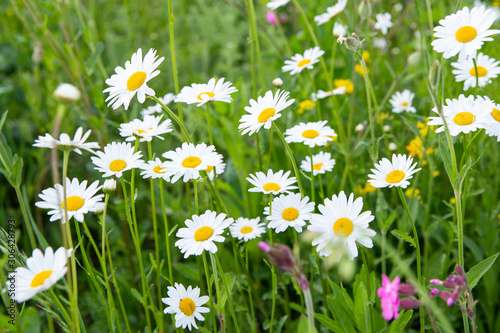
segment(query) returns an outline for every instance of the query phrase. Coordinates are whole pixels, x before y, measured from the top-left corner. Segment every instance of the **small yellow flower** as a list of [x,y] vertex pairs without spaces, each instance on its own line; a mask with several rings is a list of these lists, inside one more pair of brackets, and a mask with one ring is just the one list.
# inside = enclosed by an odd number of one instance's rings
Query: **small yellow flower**
[[[355,72],[359,74],[360,76],[364,77],[364,72],[361,64],[356,64],[354,68]],[[367,73],[370,73],[370,69],[367,67],[366,69]]]
[[299,108],[297,112],[299,114],[303,114],[306,110],[308,111],[314,109],[317,103],[308,99],[299,103]]
[[[338,140],[338,136],[326,136],[332,138],[332,141],[336,141]],[[325,147],[329,147],[329,142],[327,142],[327,145],[326,143]]]
[[430,147],[426,149],[422,146],[422,141],[420,137],[415,137],[414,139],[410,141],[409,145],[405,146],[408,151],[410,156],[414,157],[417,156],[420,158],[422,158],[424,150],[425,150],[426,155],[429,155],[435,152],[434,148]]
[[389,113],[387,112],[381,112],[381,114],[380,112],[378,116],[377,114],[376,121],[378,124],[382,123],[385,119],[389,118]]
[[456,203],[456,199],[453,197],[449,200],[450,204],[454,205]]
[[368,194],[373,193],[375,192],[377,188],[373,187],[369,182],[367,182],[364,189],[361,185],[358,184],[357,187],[358,192],[360,196],[361,196]]
[[369,61],[370,63],[370,55],[369,51],[365,51],[367,50],[363,51],[362,58],[363,56],[364,61],[368,63]]
[[440,172],[436,170],[436,171],[433,172],[433,177],[435,177],[439,176]]
[[423,202],[422,198],[420,194],[420,190],[410,187],[405,191],[405,195],[410,198],[418,198],[419,203],[422,204],[423,204]]
[[346,88],[346,92],[347,94],[351,94],[353,92],[354,88],[353,82],[349,79],[335,79],[334,82],[335,89],[342,87],[344,87]]

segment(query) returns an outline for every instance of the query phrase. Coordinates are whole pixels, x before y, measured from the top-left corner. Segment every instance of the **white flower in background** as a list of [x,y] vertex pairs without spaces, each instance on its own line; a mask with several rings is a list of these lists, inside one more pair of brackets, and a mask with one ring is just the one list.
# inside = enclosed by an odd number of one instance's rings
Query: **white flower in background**
[[291,143],[303,143],[313,149],[316,146],[325,146],[328,142],[333,140],[331,136],[337,136],[333,129],[326,125],[327,121],[318,121],[320,122],[301,123],[291,128],[286,130],[285,135],[286,142]]
[[269,9],[274,10],[289,3],[290,0],[271,0],[273,1],[269,1],[266,5]]
[[338,0],[338,2],[333,6],[327,8],[327,12],[316,16],[315,15],[314,20],[318,26],[328,22],[332,19],[338,14],[342,12],[345,8],[347,3],[347,0]]
[[497,15],[493,11],[482,6],[483,7],[475,7],[470,10],[466,7],[450,15],[439,21],[439,26],[434,27],[434,35],[435,39],[431,44],[436,52],[443,53],[443,58],[449,58],[459,54],[459,59],[464,59],[468,56],[475,57],[476,51],[480,49],[485,41],[491,41],[494,39],[488,36],[500,33],[500,30],[488,30],[496,19]]
[[398,92],[394,93],[389,101],[392,106],[392,111],[395,113],[407,112],[416,113],[416,109],[412,106],[412,102],[415,95],[415,94],[411,92],[407,89],[406,89],[402,92]]
[[[12,295],[12,299],[19,303],[24,302],[32,298],[38,293],[47,290],[58,281],[65,276],[67,269],[66,263],[72,252],[72,249],[66,250],[62,247],[58,248],[55,253],[51,247],[47,247],[44,252],[36,248],[32,253],[32,257],[28,258],[26,262],[26,267],[17,267],[13,273],[10,273],[6,282],[7,289],[14,289]],[[11,286],[11,282],[14,283],[14,287]]]
[[[446,99],[446,105],[443,105],[443,115],[451,135],[456,136],[461,133],[467,134],[481,128],[484,128],[488,122],[487,118],[491,111],[494,107],[494,103],[489,99],[479,98],[475,100],[473,95],[466,97],[462,94],[461,94],[458,99]],[[445,131],[444,121],[435,107],[431,110],[439,115],[435,117],[429,117],[430,119],[427,125],[443,125],[435,131],[438,133]]]
[[[477,74],[479,87],[484,87],[487,83],[491,83],[492,79],[497,77],[500,73],[500,68],[499,66],[500,62],[481,53],[478,53],[476,58]],[[464,90],[467,90],[471,87],[476,87],[476,69],[472,57],[468,57],[466,58],[450,64],[455,68],[452,72],[455,76],[456,83],[464,81]]]
[[[73,181],[66,177],[66,193],[67,215],[69,221],[73,216],[78,222],[83,222],[84,218],[84,214],[95,211],[98,205],[102,203],[103,194],[94,195],[103,187],[99,185],[99,181],[93,182],[87,189],[87,182],[86,180],[81,183],[80,184],[77,178],[73,178]],[[35,202],[35,206],[42,209],[49,209],[48,214],[50,216],[50,222],[57,220],[61,220],[64,224],[66,221],[65,216],[64,191],[63,186],[59,184],[55,184],[54,188],[50,188],[43,190],[39,197],[42,201]]]
[[375,163],[375,169],[371,169],[372,174],[367,175],[371,178],[367,181],[374,187],[379,188],[390,187],[388,188],[396,187],[400,187],[404,189],[410,184],[408,180],[412,178],[413,174],[421,170],[421,168],[415,169],[417,163],[413,164],[413,158],[409,156],[398,154],[400,155],[393,154],[392,159],[392,163],[388,158],[384,158],[378,163],[380,164]]
[[[158,102],[156,105],[150,106],[145,109],[142,110],[141,113],[142,116],[148,115],[152,115],[156,113],[160,113],[164,112],[162,107]],[[164,105],[167,105],[174,101],[176,96],[172,93],[167,93],[165,96],[158,98]]]
[[150,49],[143,59],[142,56],[142,49],[140,48],[132,55],[131,60],[125,63],[125,69],[119,66],[114,69],[116,73],[106,80],[106,84],[110,86],[103,91],[103,93],[110,93],[107,100],[114,110],[123,105],[126,111],[127,110],[131,100],[137,92],[137,99],[141,104],[145,101],[146,95],[155,96],[154,90],[147,86],[147,82],[158,75],[160,71],[156,69],[164,59],[164,57],[158,58],[154,49]]
[[241,217],[229,226],[229,229],[232,236],[237,238],[239,240],[243,240],[246,242],[250,240],[255,238],[260,237],[261,234],[265,232],[265,223],[260,223],[260,217],[252,219]]
[[141,170],[142,170],[140,174],[144,179],[151,178],[156,179],[161,178],[169,183],[171,174],[168,168],[168,162],[162,161],[158,158],[154,158],[156,159],[152,161],[151,160],[144,163],[140,166]]
[[286,72],[290,71],[290,75],[294,75],[300,72],[306,68],[309,69],[313,69],[314,64],[320,61],[319,59],[325,52],[316,46],[316,47],[308,49],[304,52],[304,55],[298,54],[298,53],[292,56],[291,60],[285,60],[285,64],[282,68],[282,72]]
[[387,40],[384,38],[380,38],[375,37],[372,41],[374,47],[381,50],[386,50],[388,46]]
[[275,173],[269,168],[267,175],[262,172],[258,172],[254,175],[250,174],[248,178],[245,178],[255,187],[248,190],[250,192],[261,192],[265,194],[269,194],[290,193],[290,190],[297,189],[297,186],[292,186],[292,184],[296,183],[296,178],[292,177],[288,178],[290,171],[285,172],[281,170]]
[[391,14],[386,12],[387,13],[381,14],[376,14],[376,17],[377,21],[374,26],[375,28],[376,29],[381,31],[383,35],[387,35],[388,29],[392,27],[394,25],[391,21]]
[[269,221],[268,228],[272,228],[278,233],[285,231],[289,227],[294,228],[299,233],[301,232],[307,221],[311,219],[315,206],[315,202],[309,202],[309,197],[305,196],[303,199],[300,193],[295,194],[283,195],[275,197],[272,202],[271,207],[265,207],[264,211],[264,215],[267,215],[266,219]]
[[161,135],[172,132],[171,121],[169,118],[160,124],[160,122],[164,115],[156,116],[150,115],[146,115],[143,120],[135,119],[128,123],[122,123],[119,128],[121,136],[125,138],[125,141],[135,141],[138,136],[141,142],[148,142],[152,141],[153,137],[163,140],[164,139]]
[[301,169],[309,174],[311,171],[311,164],[312,164],[313,174],[315,176],[319,174],[325,174],[328,170],[328,172],[332,171],[334,166],[336,162],[334,158],[333,160],[330,153],[321,152],[312,156],[312,163],[310,156],[306,156],[305,159],[301,163]]
[[264,97],[259,96],[256,101],[252,99],[249,100],[250,106],[244,106],[248,114],[243,115],[239,121],[241,123],[237,128],[242,131],[242,135],[248,133],[251,135],[256,132],[257,132],[263,127],[267,129],[271,128],[273,121],[281,117],[282,114],[280,112],[292,104],[295,100],[293,99],[287,100],[290,95],[290,92],[277,90],[275,94],[270,90],[266,92]]
[[81,98],[81,94],[78,88],[71,84],[66,83],[63,83],[59,84],[54,92],[54,97],[55,97],[61,100],[68,101],[76,101],[80,99]]
[[97,157],[91,157],[93,165],[96,165],[95,169],[103,173],[103,177],[117,176],[119,179],[125,171],[140,167],[143,162],[140,158],[142,157],[142,153],[139,151],[134,153],[134,147],[129,143],[120,143],[112,142],[104,147],[104,152],[100,151],[96,152]]
[[311,98],[312,100],[323,99],[329,97],[333,95],[342,95],[346,94],[346,87],[344,86],[340,86],[342,87],[339,87],[330,91],[326,91],[320,90],[317,91],[317,94],[312,93]]
[[332,34],[337,37],[342,37],[347,35],[347,30],[345,26],[344,26],[340,23],[339,22],[335,22],[333,29]]
[[73,151],[81,155],[82,154],[81,149],[94,153],[93,149],[99,149],[100,147],[97,142],[85,142],[89,136],[92,130],[88,130],[82,137],[83,130],[80,126],[75,133],[74,137],[72,140],[67,133],[61,133],[58,140],[52,137],[50,134],[46,133],[45,136],[39,136],[33,145],[35,147],[44,148],[48,148],[53,149],[58,147],[62,149],[68,149]]
[[178,102],[190,104],[195,104],[199,107],[208,102],[215,101],[220,101],[228,103],[231,103],[232,99],[231,94],[238,91],[229,81],[224,82],[224,78],[219,79],[216,83],[216,78],[211,78],[207,84],[197,84],[195,83],[190,86],[183,87],[180,92],[175,98],[175,102]]

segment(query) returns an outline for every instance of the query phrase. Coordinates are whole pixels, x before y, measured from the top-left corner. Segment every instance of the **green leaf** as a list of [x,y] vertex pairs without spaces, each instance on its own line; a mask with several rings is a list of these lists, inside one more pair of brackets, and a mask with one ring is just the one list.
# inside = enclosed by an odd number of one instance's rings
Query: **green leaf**
[[401,240],[408,242],[411,246],[415,247],[415,243],[413,238],[410,236],[396,229],[395,229],[391,231],[392,235]]
[[306,316],[302,314],[300,318],[299,323],[297,328],[297,332],[300,333],[306,333],[313,332],[317,333],[317,331],[315,327],[314,326],[311,332],[309,329],[309,322],[307,316]]
[[449,178],[452,185],[455,186],[456,172],[457,171],[453,168],[451,155],[449,150],[445,146],[441,137],[439,137],[439,148],[440,156],[442,156],[445,168]]
[[22,158],[18,158],[16,154],[14,157],[15,161],[13,165],[12,166],[12,173],[10,177],[11,179],[11,185],[12,183],[14,187],[17,187],[21,185],[22,177],[22,172],[23,162]]
[[458,175],[456,179],[456,183],[457,187],[458,190],[461,191],[463,183],[464,180],[468,173],[468,172],[472,167],[474,165],[479,161],[480,157],[474,162],[471,160],[470,160],[463,166]]
[[355,306],[354,306],[356,322],[357,326],[361,332],[365,332],[369,333],[372,331],[371,324],[371,314],[370,307],[368,299],[368,294],[365,285],[361,282],[355,292]]
[[41,325],[39,315],[35,307],[28,307],[23,313],[22,320],[23,318],[23,332],[30,333],[39,333],[41,329]]
[[413,313],[413,310],[409,310],[407,311],[403,311],[403,312],[397,319],[392,322],[389,328],[389,333],[398,333],[403,332],[407,324],[411,318]]
[[497,253],[485,259],[476,265],[471,268],[466,274],[469,286],[471,290],[475,287],[484,274],[489,270],[496,260],[499,254],[500,253]]
[[331,312],[333,317],[338,321],[338,325],[342,328],[341,331],[344,332],[356,332],[356,331],[352,324],[355,320],[349,315],[344,306],[346,306],[339,299],[340,297],[336,298],[330,297],[332,296],[327,296],[327,300],[328,306]]
[[336,322],[332,319],[322,314],[315,314],[315,318],[324,326],[335,332],[343,332],[343,330],[341,326]]
[[142,295],[134,288],[131,288],[131,292],[134,297],[144,306],[146,306],[143,299]]
[[6,110],[3,114],[1,118],[0,119],[0,131],[1,131],[6,120],[8,114],[8,110]]

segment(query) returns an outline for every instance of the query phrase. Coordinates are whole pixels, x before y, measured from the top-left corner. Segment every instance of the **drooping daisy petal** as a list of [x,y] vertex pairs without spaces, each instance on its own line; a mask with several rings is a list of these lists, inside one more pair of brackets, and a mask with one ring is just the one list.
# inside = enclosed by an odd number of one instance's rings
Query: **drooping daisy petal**
[[138,136],[141,142],[148,142],[152,141],[153,137],[158,138],[162,140],[165,139],[160,135],[172,132],[171,124],[171,120],[169,118],[160,124],[160,122],[164,115],[156,116],[150,115],[146,115],[143,120],[135,119],[128,123],[122,123],[119,128],[121,136],[126,138],[125,141],[135,141]]
[[143,161],[139,159],[143,156],[140,151],[134,153],[134,147],[129,143],[120,143],[112,142],[104,147],[104,152],[96,152],[97,157],[92,157],[92,163],[96,165],[95,169],[104,173],[103,177],[117,176],[119,179],[125,171],[140,167]]
[[368,181],[372,186],[377,188],[390,187],[400,187],[405,188],[410,184],[408,180],[412,178],[413,174],[421,170],[421,168],[415,169],[417,163],[413,164],[413,158],[405,155],[398,154],[400,155],[393,154],[392,159],[392,163],[388,158],[383,158],[379,163],[375,163],[375,169],[370,170],[374,173],[367,176],[371,178]]
[[289,227],[294,228],[299,233],[301,232],[307,221],[311,219],[315,204],[314,202],[309,202],[309,198],[307,196],[302,198],[300,193],[295,194],[283,195],[275,197],[272,202],[271,207],[265,207],[264,211],[264,215],[267,215],[266,219],[269,221],[268,228],[272,228],[278,233],[285,231]]
[[261,234],[265,232],[265,223],[260,223],[260,219],[259,217],[252,219],[241,217],[229,226],[229,229],[232,236],[238,238],[238,240],[243,240],[246,242],[250,240],[255,238],[260,237]]
[[186,86],[181,89],[180,93],[176,96],[175,101],[190,104],[195,104],[199,107],[210,101],[223,101],[221,102],[231,103],[232,99],[230,94],[239,91],[228,81],[224,82],[224,78],[219,79],[216,83],[216,78],[211,78],[207,84],[193,84],[190,86]]
[[83,132],[83,128],[79,127],[76,131],[73,139],[71,140],[68,134],[64,133],[60,134],[59,140],[53,138],[50,134],[46,133],[45,136],[39,136],[33,145],[34,147],[47,148],[53,149],[58,147],[62,149],[67,149],[72,150],[81,155],[82,153],[80,149],[86,150],[92,153],[94,153],[93,149],[99,149],[100,147],[97,142],[85,142],[89,136],[92,130],[88,130],[84,135]]

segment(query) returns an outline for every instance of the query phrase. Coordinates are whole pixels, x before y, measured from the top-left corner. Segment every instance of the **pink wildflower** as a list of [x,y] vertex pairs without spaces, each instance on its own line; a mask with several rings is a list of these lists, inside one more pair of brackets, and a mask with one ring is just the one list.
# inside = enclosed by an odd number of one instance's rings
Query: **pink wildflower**
[[271,25],[276,26],[277,22],[275,21],[277,20],[276,16],[273,11],[268,11],[266,14],[266,21],[271,24]]
[[382,275],[382,287],[377,290],[377,294],[381,299],[381,304],[383,311],[382,316],[388,321],[393,319],[397,319],[399,315],[399,299],[398,292],[400,281],[399,277],[396,277],[392,283],[387,275]]

